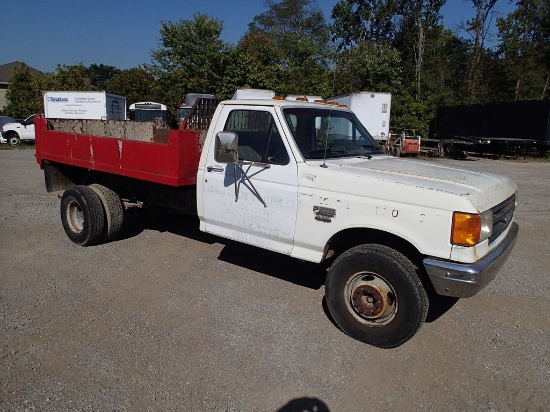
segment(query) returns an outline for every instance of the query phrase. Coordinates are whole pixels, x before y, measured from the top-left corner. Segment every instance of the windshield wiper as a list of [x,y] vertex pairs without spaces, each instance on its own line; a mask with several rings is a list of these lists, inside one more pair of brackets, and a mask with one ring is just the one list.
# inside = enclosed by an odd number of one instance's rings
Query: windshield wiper
[[344,154],[348,152],[346,150],[342,150],[324,149],[315,149],[315,150],[308,151],[309,155],[320,154],[325,154],[323,153],[332,154]]

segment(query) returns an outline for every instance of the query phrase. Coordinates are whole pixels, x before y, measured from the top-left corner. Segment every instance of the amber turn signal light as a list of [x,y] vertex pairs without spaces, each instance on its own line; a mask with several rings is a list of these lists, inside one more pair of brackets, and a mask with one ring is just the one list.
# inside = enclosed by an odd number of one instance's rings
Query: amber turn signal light
[[481,230],[481,215],[458,212],[454,212],[453,217],[451,235],[451,243],[457,245],[468,246],[472,246],[479,243]]

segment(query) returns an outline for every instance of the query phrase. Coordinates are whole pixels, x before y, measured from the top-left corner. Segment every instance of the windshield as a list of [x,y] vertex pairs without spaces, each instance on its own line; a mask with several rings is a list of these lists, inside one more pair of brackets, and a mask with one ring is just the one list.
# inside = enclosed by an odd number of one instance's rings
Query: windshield
[[291,107],[283,109],[285,119],[302,154],[305,159],[319,159],[352,156],[366,156],[374,154],[383,154],[384,152],[352,112],[337,110],[332,110],[328,108],[315,108]]
[[153,121],[157,118],[161,118],[163,122],[167,120],[167,110],[154,110],[148,109],[144,110],[140,109],[135,110],[130,110],[130,120],[141,121]]

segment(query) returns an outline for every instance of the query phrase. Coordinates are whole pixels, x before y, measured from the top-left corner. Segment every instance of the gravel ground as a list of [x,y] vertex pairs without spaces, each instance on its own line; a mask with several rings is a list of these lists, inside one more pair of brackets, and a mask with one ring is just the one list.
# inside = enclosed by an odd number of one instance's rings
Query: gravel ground
[[517,411],[550,410],[550,258],[548,249],[550,220],[550,164],[545,162],[433,160],[476,170],[486,169],[511,176],[518,183],[520,237],[509,260],[495,280],[479,294],[466,300],[432,302],[428,321],[411,341],[396,349],[382,350],[349,339],[332,324],[323,303],[323,271],[317,266],[200,233],[197,220],[172,214],[128,214],[120,241],[83,249],[69,242],[59,220],[59,198],[45,191],[42,174],[35,162],[33,150],[1,150],[0,161],[0,410],[96,411],[113,410],[260,411],[366,411],[374,410]]

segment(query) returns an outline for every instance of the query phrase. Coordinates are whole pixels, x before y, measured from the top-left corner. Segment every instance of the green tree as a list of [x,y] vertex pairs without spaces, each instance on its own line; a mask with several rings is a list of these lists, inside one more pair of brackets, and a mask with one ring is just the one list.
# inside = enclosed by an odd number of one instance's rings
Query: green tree
[[278,89],[281,82],[283,72],[282,67],[279,63],[282,58],[281,53],[272,37],[264,33],[259,32],[247,33],[239,42],[236,47],[231,49],[228,56],[225,74],[219,96],[221,98],[230,98],[236,90],[240,88],[245,88],[268,89],[274,90]]
[[376,44],[385,43],[389,43],[394,39],[396,30],[395,18],[398,13],[399,6],[396,0],[340,0],[333,8],[331,16],[333,20],[331,31],[339,49],[349,47],[367,41],[371,41]]
[[173,108],[179,107],[187,93],[216,93],[222,83],[224,64],[228,51],[228,47],[220,38],[224,25],[219,21],[197,13],[192,20],[181,20],[177,22],[161,22],[161,38],[159,47],[152,52],[153,71],[163,91],[163,100]]
[[499,42],[498,50],[501,58],[507,63],[503,65],[508,81],[508,97],[516,100],[525,99],[536,99],[548,97],[548,83],[550,75],[550,3],[546,0],[519,0],[515,10],[504,18],[497,19]]
[[438,52],[433,55],[424,76],[432,80],[426,81],[434,88],[432,91],[436,101],[435,105],[448,105],[460,102],[463,92],[463,86],[470,50],[470,46],[468,42],[458,37],[455,33],[445,28],[441,33],[437,40],[438,44],[435,48]]
[[91,89],[91,84],[87,68],[81,63],[74,65],[58,65],[53,76],[54,80],[53,86],[55,90],[64,91],[85,91]]
[[412,94],[406,93],[401,93],[393,96],[392,103],[391,124],[395,127],[414,128],[422,137],[427,137],[429,129],[430,123],[434,116],[435,108],[429,101],[423,100],[417,101]]
[[336,62],[334,79],[335,83],[335,94],[343,94],[361,91],[375,91],[390,92],[393,94],[401,92],[403,87],[402,80],[401,59],[398,51],[393,47],[386,45],[377,45],[372,42],[362,41],[357,44],[339,52]]
[[443,31],[442,18],[440,11],[446,0],[401,0],[399,7],[400,13],[398,20],[398,27],[393,44],[400,51],[404,72],[409,84],[410,92],[414,94],[415,101],[420,101],[425,97],[429,99],[437,88],[437,81],[433,74],[433,65],[440,55],[442,46],[440,40]]
[[329,28],[322,13],[317,6],[314,0],[283,0],[278,2],[271,0],[266,0],[267,11],[255,17],[249,25],[249,34],[262,34],[267,38],[272,38],[277,51],[271,55],[279,57],[279,61],[272,63],[279,65],[281,70],[281,82],[276,91],[282,94],[312,94],[327,95],[331,93],[329,70],[329,59],[333,53],[329,43]]
[[332,14],[333,21],[332,30],[333,39],[338,43],[338,66],[345,72],[336,76],[339,92],[348,92],[366,90],[391,92],[393,96],[392,111],[392,124],[404,127],[413,127],[419,129],[425,136],[437,104],[446,96],[451,96],[451,82],[453,78],[452,59],[449,55],[453,50],[449,46],[453,37],[444,29],[440,12],[445,0],[340,0],[333,9]]
[[123,70],[112,78],[106,85],[106,89],[112,93],[121,95],[126,97],[128,104],[144,101],[156,101],[159,97],[159,89],[152,73],[146,67],[138,66],[139,67]]
[[471,37],[471,51],[468,59],[467,68],[465,75],[463,103],[478,103],[487,90],[484,86],[488,84],[482,81],[483,64],[486,58],[486,50],[484,46],[486,40],[489,32],[489,27],[492,16],[493,10],[497,0],[471,0],[475,10],[475,17],[466,22],[465,29]]
[[34,113],[43,112],[43,107],[42,92],[51,89],[53,82],[53,77],[49,74],[45,74],[41,73],[31,74],[29,68],[26,64],[21,64],[13,70],[10,80],[10,84],[6,94],[8,103],[4,110],[4,114],[18,118],[24,118]]
[[121,73],[121,70],[113,66],[106,65],[102,64],[92,64],[88,66],[87,71],[88,78],[90,79],[90,83],[93,90],[111,91],[107,89],[107,84],[116,76]]

